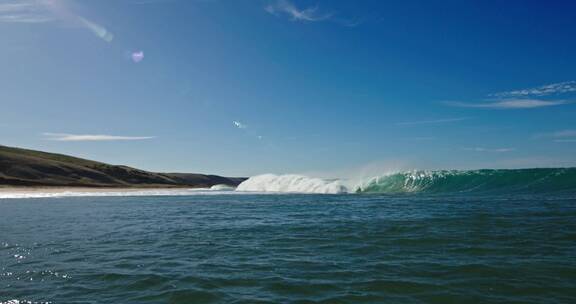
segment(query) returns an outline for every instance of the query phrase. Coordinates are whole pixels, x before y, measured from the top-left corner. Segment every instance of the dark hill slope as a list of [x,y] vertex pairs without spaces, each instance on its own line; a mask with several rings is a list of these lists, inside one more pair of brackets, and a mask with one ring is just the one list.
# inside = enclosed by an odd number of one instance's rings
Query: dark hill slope
[[228,178],[214,175],[167,173],[155,173],[124,166],[118,166],[64,155],[10,147],[0,146],[0,186],[68,186],[91,187],[208,187],[219,184],[235,186],[244,180],[243,178]]

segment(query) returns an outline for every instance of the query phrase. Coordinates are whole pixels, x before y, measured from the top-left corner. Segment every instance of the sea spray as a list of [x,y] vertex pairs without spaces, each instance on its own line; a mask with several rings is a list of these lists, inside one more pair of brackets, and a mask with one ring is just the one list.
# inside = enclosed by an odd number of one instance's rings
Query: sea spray
[[242,183],[237,187],[236,191],[265,192],[303,193],[332,194],[345,193],[349,192],[346,186],[345,186],[338,180],[328,180],[292,174],[285,175],[265,174],[252,177]]

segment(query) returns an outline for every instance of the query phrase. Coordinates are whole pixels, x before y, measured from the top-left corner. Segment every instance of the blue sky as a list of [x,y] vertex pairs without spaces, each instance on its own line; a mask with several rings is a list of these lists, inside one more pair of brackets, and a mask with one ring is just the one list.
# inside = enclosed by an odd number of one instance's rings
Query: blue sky
[[158,171],[200,172],[241,176],[265,173],[335,172],[370,167],[411,169],[454,168],[498,168],[576,166],[576,3],[567,1],[344,1],[264,0],[260,1],[174,0],[0,0],[0,144],[52,151]]

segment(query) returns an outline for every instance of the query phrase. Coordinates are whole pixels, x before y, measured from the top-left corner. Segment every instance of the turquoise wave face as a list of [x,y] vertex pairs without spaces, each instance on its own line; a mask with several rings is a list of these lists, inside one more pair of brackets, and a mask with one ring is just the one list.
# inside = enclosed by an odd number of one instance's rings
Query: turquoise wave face
[[372,179],[357,189],[356,193],[388,193],[392,194],[405,193],[460,193],[464,192],[493,193],[542,193],[565,192],[576,192],[576,168],[539,168],[535,169],[492,169],[463,171],[451,170],[427,171],[414,171],[398,173]]

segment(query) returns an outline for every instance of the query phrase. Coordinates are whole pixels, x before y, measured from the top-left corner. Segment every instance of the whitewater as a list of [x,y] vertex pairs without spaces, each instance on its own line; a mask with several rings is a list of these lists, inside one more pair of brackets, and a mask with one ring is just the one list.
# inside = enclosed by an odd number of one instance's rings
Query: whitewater
[[243,192],[247,191],[256,192],[270,192],[293,193],[306,193],[329,194],[349,193],[349,188],[343,184],[341,180],[330,180],[299,175],[291,174],[285,175],[265,174],[252,177],[240,184],[236,189],[236,191]]

